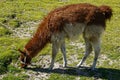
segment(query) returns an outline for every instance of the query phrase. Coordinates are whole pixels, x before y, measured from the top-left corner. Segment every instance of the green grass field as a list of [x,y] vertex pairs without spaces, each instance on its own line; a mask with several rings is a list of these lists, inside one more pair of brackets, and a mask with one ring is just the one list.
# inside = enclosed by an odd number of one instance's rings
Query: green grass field
[[[120,1],[118,0],[89,0],[0,0],[0,79],[5,80],[33,80],[41,78],[41,79],[46,80],[120,80]],[[23,49],[24,46],[30,38],[29,34],[33,35],[36,29],[37,25],[44,17],[49,12],[57,7],[69,4],[73,4],[74,3],[90,3],[96,5],[106,5],[110,6],[113,10],[113,15],[111,20],[107,22],[107,27],[105,32],[102,38],[102,43],[101,48],[102,46],[101,53],[97,65],[98,71],[96,72],[91,71],[84,69],[69,68],[65,69],[56,69],[50,72],[45,69],[43,69],[44,66],[40,64],[35,68],[31,70],[21,69],[19,67],[19,61],[18,59],[20,54],[17,50],[19,49],[17,48]],[[81,59],[83,55],[84,51],[84,47],[78,45],[84,45],[84,40],[80,37],[81,38],[74,42],[74,44],[79,44],[77,45],[73,45],[69,42],[71,41],[66,41],[67,45],[67,57],[69,61],[69,66],[71,66],[75,67],[76,65]],[[41,62],[39,61],[41,57],[42,56],[50,56],[51,52],[51,46],[52,45],[48,44],[45,49],[42,50],[40,54],[33,59],[33,62],[36,63]],[[89,57],[86,62],[86,65],[89,66],[92,64],[94,54],[92,53]],[[62,64],[62,54],[60,53],[61,54],[58,53],[56,60],[59,64]],[[37,76],[38,77],[32,78],[30,77],[32,74]],[[76,59],[74,62],[74,59],[70,57],[73,56],[74,54]],[[43,78],[42,77],[37,75],[37,73],[40,75],[44,75]],[[27,74],[25,73],[29,73],[29,75]],[[42,63],[45,64],[45,62]]]

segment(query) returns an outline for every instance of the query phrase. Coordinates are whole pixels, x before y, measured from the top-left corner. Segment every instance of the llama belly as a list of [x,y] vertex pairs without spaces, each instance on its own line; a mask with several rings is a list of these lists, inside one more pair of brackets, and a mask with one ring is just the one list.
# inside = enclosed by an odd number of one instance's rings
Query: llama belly
[[86,25],[81,23],[74,23],[76,24],[69,23],[71,24],[66,24],[64,28],[65,35],[71,40],[73,40],[77,39],[80,34],[82,34]]

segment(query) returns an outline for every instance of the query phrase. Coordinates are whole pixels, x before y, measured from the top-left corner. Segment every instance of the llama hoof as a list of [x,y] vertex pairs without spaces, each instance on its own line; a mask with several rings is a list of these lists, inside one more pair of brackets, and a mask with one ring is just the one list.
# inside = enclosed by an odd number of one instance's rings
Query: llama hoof
[[78,64],[77,67],[78,68],[80,68],[82,66]]
[[81,68],[81,66],[77,66],[77,68]]
[[66,68],[67,66],[68,65],[63,65],[63,68]]
[[63,68],[67,68],[67,66],[63,66]]
[[48,70],[52,70],[54,68],[49,67]]
[[51,66],[50,65],[49,70],[52,70],[54,66]]
[[90,70],[92,71],[96,71],[98,70],[94,67],[90,67]]

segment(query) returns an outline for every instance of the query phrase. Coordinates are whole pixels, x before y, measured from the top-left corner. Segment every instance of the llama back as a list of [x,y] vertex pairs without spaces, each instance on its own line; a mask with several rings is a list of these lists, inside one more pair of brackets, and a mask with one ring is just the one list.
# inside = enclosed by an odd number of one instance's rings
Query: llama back
[[49,27],[52,33],[53,32],[58,32],[63,30],[63,28],[66,24],[70,24],[73,23],[71,24],[78,23],[83,23],[87,25],[100,25],[104,27],[106,26],[105,23],[106,25],[106,20],[111,18],[112,14],[112,11],[110,7],[108,6],[102,6],[98,7],[90,4],[84,3],[80,3],[82,4],[74,4],[61,7],[54,10],[49,13],[48,15],[52,17],[49,17]]

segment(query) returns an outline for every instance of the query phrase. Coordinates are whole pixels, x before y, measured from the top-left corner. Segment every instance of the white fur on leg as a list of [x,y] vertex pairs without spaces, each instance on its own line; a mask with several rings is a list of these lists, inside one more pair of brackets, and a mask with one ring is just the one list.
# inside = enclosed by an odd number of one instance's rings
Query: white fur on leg
[[79,62],[78,66],[77,64],[78,69],[85,61],[90,53],[85,53],[84,57],[82,58],[81,62]]
[[76,66],[79,67],[85,62],[85,61],[91,52],[92,50],[92,46],[89,40],[84,37],[86,45],[85,46],[85,54],[81,61],[82,62],[78,62],[80,63]]
[[57,52],[58,52],[59,46],[57,42],[55,40],[52,44],[52,58],[51,63],[49,69],[50,70],[52,70],[53,69],[56,56]]
[[54,66],[54,60],[52,60],[50,65],[49,70],[52,70]]
[[67,67],[67,63],[66,54],[65,42],[64,41],[61,45],[61,51],[63,55],[63,67]]
[[91,70],[95,70],[96,65],[98,57],[99,57],[100,51],[100,40],[99,38],[98,42],[96,42],[92,44],[93,46],[95,55],[94,60],[92,65]]

